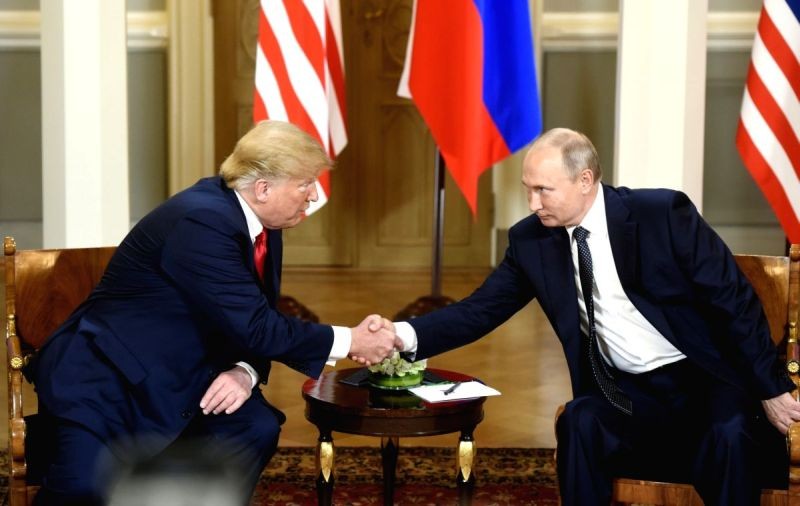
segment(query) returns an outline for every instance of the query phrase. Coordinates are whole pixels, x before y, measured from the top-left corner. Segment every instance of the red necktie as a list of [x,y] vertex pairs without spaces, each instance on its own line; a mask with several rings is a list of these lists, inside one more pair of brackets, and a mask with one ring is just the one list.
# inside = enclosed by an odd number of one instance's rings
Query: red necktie
[[256,269],[260,279],[263,281],[264,277],[264,265],[267,253],[267,230],[265,227],[260,234],[255,238],[254,247],[254,261]]

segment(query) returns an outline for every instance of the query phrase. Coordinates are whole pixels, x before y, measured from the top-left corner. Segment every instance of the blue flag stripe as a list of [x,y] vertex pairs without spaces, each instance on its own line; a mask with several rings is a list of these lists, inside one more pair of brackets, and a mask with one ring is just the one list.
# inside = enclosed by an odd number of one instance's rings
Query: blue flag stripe
[[537,88],[531,26],[527,0],[504,0],[499,2],[488,0],[474,0],[483,22],[484,54],[483,98],[487,108],[511,152],[518,150],[538,135],[543,128]]

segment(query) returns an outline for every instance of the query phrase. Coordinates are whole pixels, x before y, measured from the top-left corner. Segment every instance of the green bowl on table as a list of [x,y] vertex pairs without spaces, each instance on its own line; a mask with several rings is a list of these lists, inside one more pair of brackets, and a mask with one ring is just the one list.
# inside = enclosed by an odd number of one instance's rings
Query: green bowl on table
[[396,375],[388,375],[381,373],[369,371],[368,380],[369,385],[380,389],[397,390],[402,390],[421,385],[423,378],[423,371],[411,373],[407,373],[402,376]]

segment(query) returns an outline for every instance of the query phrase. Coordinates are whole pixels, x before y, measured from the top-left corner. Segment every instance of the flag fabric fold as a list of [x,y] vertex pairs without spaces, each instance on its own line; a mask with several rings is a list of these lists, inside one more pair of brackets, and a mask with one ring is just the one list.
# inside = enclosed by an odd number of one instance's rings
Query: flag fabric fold
[[527,0],[504,0],[500,2],[485,0],[416,0],[403,73],[397,94],[413,100],[429,128],[450,172],[474,214],[477,210],[478,178],[485,170],[533,140],[541,131],[542,126],[536,79],[531,22]]
[[[261,0],[259,12],[259,29],[257,42],[253,118],[255,122],[267,119],[276,119],[293,123],[317,139],[327,150],[332,158],[339,154],[347,142],[345,106],[344,74],[339,0]],[[325,204],[330,194],[330,175],[327,171],[320,175],[318,183],[319,200],[308,208],[307,214],[311,214]]]
[[772,207],[788,239],[793,243],[800,243],[800,0],[765,0],[763,5],[753,46],[736,137],[736,146],[745,165]]

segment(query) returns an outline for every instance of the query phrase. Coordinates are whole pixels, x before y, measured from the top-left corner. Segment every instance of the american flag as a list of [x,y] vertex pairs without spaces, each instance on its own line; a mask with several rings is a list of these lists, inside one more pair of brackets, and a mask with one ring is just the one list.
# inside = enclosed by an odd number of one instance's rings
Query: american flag
[[[339,0],[261,0],[259,14],[259,30],[256,59],[254,109],[253,113],[255,123],[264,119],[275,119],[291,122],[316,138],[328,151],[332,158],[338,155],[347,143],[345,108],[344,74]],[[306,212],[311,214],[325,204],[330,194],[330,175],[327,171],[320,175],[317,187],[320,197]]]
[[764,0],[753,48],[736,138],[736,144],[744,163],[774,210],[787,237],[793,244],[800,241],[800,0]]

